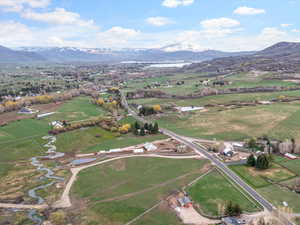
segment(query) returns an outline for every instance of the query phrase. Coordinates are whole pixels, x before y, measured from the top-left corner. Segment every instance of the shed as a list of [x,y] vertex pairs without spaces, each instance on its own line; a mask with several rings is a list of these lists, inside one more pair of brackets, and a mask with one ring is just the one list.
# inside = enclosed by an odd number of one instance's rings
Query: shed
[[290,153],[286,153],[284,156],[289,159],[294,160],[296,160],[298,157]]
[[134,148],[133,153],[144,153],[144,149],[135,149]]
[[154,151],[158,149],[154,144],[150,143],[147,143],[143,146],[146,151]]

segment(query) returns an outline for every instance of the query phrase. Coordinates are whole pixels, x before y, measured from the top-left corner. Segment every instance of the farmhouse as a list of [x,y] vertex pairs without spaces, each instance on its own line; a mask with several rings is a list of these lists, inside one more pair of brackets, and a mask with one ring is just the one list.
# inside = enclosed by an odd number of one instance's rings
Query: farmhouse
[[178,199],[178,201],[181,207],[189,208],[192,207],[192,203],[191,199],[187,196],[185,196],[183,197]]
[[50,123],[50,127],[51,126],[55,129],[59,129],[64,127],[62,122],[58,121],[54,121]]
[[228,143],[225,143],[225,148],[222,153],[226,156],[228,157],[232,157],[234,153],[234,149],[232,145]]

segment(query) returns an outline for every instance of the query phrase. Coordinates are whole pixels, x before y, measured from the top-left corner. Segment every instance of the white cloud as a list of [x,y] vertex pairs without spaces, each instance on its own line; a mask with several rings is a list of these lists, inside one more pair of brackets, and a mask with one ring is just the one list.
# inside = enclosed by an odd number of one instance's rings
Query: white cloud
[[26,46],[60,46],[83,47],[116,48],[158,48],[169,45],[175,44],[183,49],[187,48],[197,50],[213,49],[227,51],[259,50],[281,41],[300,41],[299,33],[290,32],[274,27],[266,27],[256,34],[248,35],[238,32],[239,27],[229,28],[224,28],[185,30],[175,30],[160,32],[146,33],[133,29],[116,26],[106,30],[92,29],[90,27],[69,25],[58,25],[47,27],[33,27],[12,21],[2,21],[0,24],[0,45],[9,47]]
[[252,8],[244,6],[237,8],[234,12],[234,14],[243,15],[252,15],[263,14],[267,12],[263,9],[256,8]]
[[51,2],[51,0],[1,0],[0,3],[0,7],[3,8],[4,11],[13,12],[18,12],[22,11],[25,7],[34,8],[46,8]]
[[163,26],[167,25],[172,24],[175,22],[170,19],[165,17],[150,17],[146,19],[146,22],[151,25],[156,26]]
[[179,6],[186,6],[190,5],[194,3],[194,0],[164,0],[162,3],[163,6],[170,8],[175,8]]
[[95,25],[93,20],[85,20],[81,19],[80,14],[72,12],[66,11],[65,9],[61,8],[56,8],[55,10],[51,12],[39,13],[28,10],[22,13],[21,16],[24,18],[42,22],[59,25],[74,25],[91,27]]
[[293,29],[292,32],[295,33],[300,33],[300,29]]
[[125,28],[117,26],[115,26],[108,30],[103,32],[99,32],[96,36],[96,42],[101,44],[102,47],[117,48],[121,47],[125,47],[128,43],[129,42],[134,40],[140,35],[140,31],[139,31],[132,29]]
[[289,27],[293,25],[294,24],[280,24],[280,26],[286,28],[284,27]]
[[222,17],[220,18],[210,19],[201,21],[201,24],[204,29],[214,29],[227,28],[231,28],[236,27],[240,25],[240,22],[236,20],[229,18]]

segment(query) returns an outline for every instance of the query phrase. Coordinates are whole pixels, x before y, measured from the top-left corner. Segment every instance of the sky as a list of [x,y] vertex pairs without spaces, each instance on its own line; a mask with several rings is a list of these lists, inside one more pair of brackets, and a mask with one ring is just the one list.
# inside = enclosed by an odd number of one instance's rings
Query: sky
[[111,48],[115,49],[126,48],[164,48],[170,51],[188,49],[198,51],[212,49],[226,51],[246,51],[259,50],[281,41],[300,41],[300,0],[0,0],[0,45],[8,47],[33,46],[45,47],[52,46],[62,47]]

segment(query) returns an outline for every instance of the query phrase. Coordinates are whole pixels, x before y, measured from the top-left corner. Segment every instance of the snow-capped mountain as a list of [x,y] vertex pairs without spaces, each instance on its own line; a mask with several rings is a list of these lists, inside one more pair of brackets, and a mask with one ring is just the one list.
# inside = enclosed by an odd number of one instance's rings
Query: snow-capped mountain
[[[110,62],[133,61],[189,61],[187,62],[195,61],[199,62],[200,61],[209,60],[222,57],[244,55],[248,53],[232,53],[210,50],[206,50],[200,46],[182,43],[178,43],[155,49],[121,49],[99,48],[88,48],[66,47],[20,47],[13,50],[16,53],[34,55],[35,57],[28,60],[33,61],[61,62],[65,63],[68,62],[97,62],[106,63]],[[15,61],[12,57],[9,61],[18,62],[18,57]],[[5,58],[3,55],[3,61]]]

